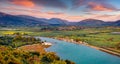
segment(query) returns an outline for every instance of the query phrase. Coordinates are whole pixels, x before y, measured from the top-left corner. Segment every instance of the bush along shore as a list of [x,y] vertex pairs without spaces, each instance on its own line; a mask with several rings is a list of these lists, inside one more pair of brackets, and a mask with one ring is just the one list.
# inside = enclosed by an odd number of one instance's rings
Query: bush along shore
[[61,57],[59,57],[53,52],[46,52],[44,48],[48,47],[48,43],[47,45],[43,44],[45,42],[43,42],[39,39],[37,39],[33,37],[22,37],[24,36],[18,33],[13,36],[15,37],[11,36],[13,37],[9,36],[0,36],[0,64],[75,64],[75,63],[69,60],[63,60],[59,58]]
[[92,45],[91,45],[86,42],[81,41],[68,38],[65,38],[61,37],[63,38],[59,37],[52,37],[55,39],[61,40],[72,43],[83,45],[96,49],[110,54],[120,57],[120,51],[112,48],[104,47],[100,47]]

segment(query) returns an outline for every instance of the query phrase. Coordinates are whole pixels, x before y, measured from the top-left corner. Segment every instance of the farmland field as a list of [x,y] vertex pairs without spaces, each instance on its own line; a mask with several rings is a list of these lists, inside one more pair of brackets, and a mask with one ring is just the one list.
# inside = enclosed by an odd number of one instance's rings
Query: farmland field
[[1,30],[0,33],[1,35],[12,34],[18,32],[23,34],[27,34],[32,36],[36,36],[51,37],[59,37],[68,38],[76,40],[78,40],[86,42],[91,45],[102,47],[107,47],[119,49],[118,43],[119,45],[120,43],[120,34],[118,33],[113,33],[116,32],[120,32],[120,28],[118,27],[114,28],[116,27],[104,27],[102,28],[87,28],[79,30],[75,30],[67,31],[68,30],[56,31],[55,30],[53,31],[54,30],[48,31],[39,31],[35,29],[33,28],[32,30],[34,29],[34,31],[32,31],[30,29],[28,30],[23,29],[15,30]]

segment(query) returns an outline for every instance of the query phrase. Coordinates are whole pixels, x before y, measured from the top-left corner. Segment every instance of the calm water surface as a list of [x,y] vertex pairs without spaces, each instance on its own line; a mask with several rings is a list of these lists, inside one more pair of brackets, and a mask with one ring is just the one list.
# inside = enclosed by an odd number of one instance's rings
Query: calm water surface
[[52,52],[57,52],[55,53],[63,59],[67,59],[73,61],[77,64],[120,64],[120,57],[114,56],[104,52],[91,48],[83,45],[79,45],[67,42],[54,39],[42,37],[39,37],[44,41],[51,42],[53,45],[45,50]]

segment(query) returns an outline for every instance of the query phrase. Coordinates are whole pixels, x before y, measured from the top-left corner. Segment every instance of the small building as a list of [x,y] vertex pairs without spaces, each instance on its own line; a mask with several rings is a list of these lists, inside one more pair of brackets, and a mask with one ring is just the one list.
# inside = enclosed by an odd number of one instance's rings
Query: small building
[[42,45],[51,45],[53,44],[49,42],[46,42],[42,43]]
[[120,34],[120,32],[110,32],[113,34]]

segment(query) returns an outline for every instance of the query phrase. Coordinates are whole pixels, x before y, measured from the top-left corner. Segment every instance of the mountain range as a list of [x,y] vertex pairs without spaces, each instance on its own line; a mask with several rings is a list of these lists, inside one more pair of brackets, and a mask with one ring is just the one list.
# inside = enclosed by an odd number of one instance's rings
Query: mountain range
[[30,16],[24,15],[14,15],[8,14],[1,12],[0,13],[0,26],[67,26],[65,25],[69,26],[67,25],[83,26],[97,27],[100,26],[120,26],[120,20],[111,22],[106,22],[102,20],[92,19],[87,19],[77,22],[69,22],[69,21],[57,18],[46,19],[44,18],[38,18]]

